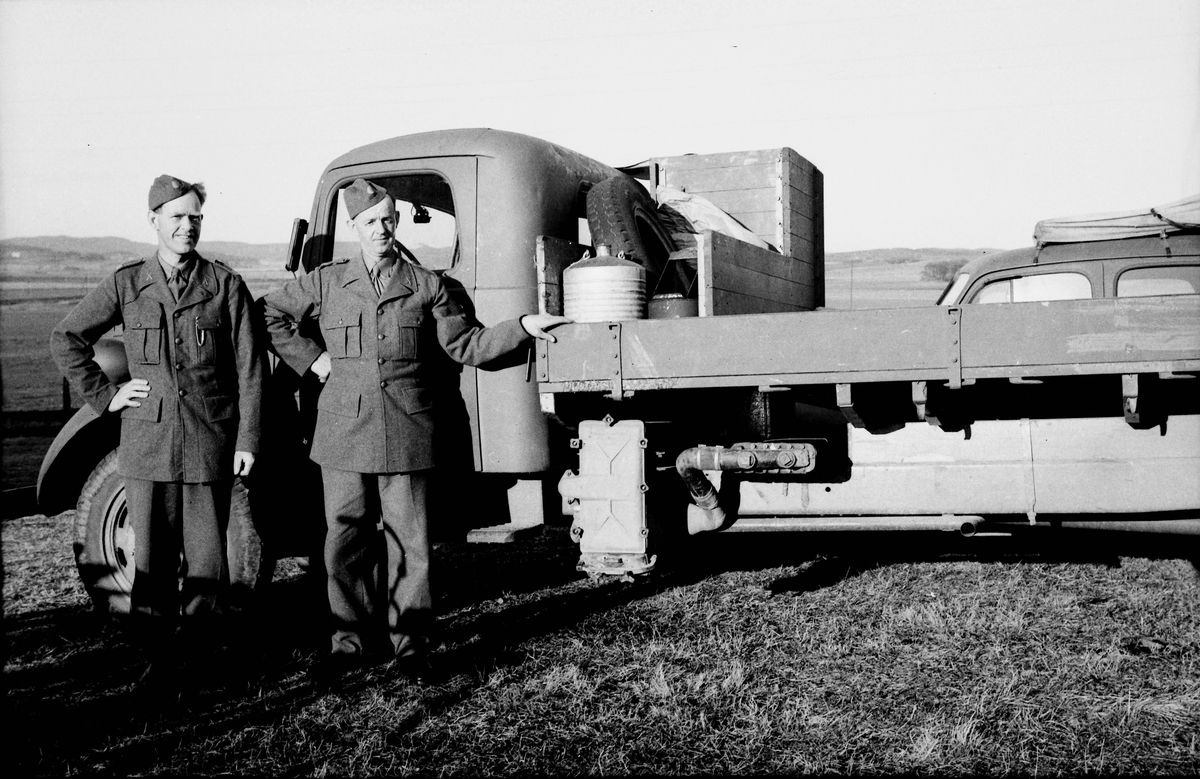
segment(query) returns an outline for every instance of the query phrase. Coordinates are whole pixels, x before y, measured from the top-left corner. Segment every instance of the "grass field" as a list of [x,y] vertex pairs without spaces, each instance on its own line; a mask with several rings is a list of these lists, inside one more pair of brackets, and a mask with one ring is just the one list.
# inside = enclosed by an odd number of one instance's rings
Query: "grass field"
[[509,547],[439,544],[434,551],[441,610],[439,660],[448,677],[436,687],[418,688],[378,668],[353,674],[335,693],[308,684],[304,673],[324,643],[307,584],[294,567],[281,570],[265,595],[266,607],[217,666],[193,662],[184,699],[159,717],[130,705],[138,658],[124,633],[92,613],[73,573],[67,516],[5,521],[6,765],[20,774],[263,774],[267,775],[756,774],[819,772],[970,774],[1196,774],[1200,769],[1200,587],[1190,546],[1090,535],[963,539],[946,535],[704,537],[672,566],[644,581],[595,585],[574,571],[575,550],[564,527],[548,527],[539,538]]

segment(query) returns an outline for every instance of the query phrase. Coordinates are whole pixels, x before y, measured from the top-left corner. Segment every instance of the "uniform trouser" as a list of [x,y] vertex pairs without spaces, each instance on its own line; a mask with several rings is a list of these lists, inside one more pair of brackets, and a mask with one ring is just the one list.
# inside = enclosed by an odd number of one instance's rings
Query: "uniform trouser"
[[[390,651],[399,657],[423,652],[434,622],[429,574],[431,551],[428,535],[426,499],[429,471],[391,474],[363,474],[322,467],[327,527],[325,550],[330,608],[334,624],[333,653],[360,653],[387,647],[381,639],[385,629],[379,612],[386,600],[386,630],[390,638]],[[380,592],[380,565],[386,570],[386,594]],[[384,543],[380,544],[376,525],[382,518]]]
[[226,558],[226,532],[230,507],[231,483],[227,481],[200,484],[151,481],[125,477],[125,490],[130,522],[134,533],[136,570],[131,595],[131,612],[156,638],[172,633],[182,614],[189,621],[204,621],[216,614],[218,597],[228,577]]

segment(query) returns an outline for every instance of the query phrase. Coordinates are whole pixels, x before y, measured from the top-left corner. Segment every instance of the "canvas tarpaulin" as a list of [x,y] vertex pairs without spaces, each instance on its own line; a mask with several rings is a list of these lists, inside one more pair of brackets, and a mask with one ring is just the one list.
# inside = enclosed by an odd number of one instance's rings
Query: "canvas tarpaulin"
[[1043,220],[1038,222],[1035,228],[1034,239],[1039,244],[1107,240],[1156,235],[1165,232],[1200,228],[1200,193],[1174,202],[1153,208]]

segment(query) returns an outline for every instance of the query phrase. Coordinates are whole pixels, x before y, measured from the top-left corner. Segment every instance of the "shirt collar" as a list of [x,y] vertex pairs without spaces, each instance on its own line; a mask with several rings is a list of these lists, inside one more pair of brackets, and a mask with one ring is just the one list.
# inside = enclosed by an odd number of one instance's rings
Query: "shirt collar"
[[188,279],[195,265],[191,254],[188,254],[183,257],[178,265],[173,267],[163,260],[161,256],[156,255],[159,265],[163,272],[164,278],[169,279],[172,273],[177,269],[184,281]]

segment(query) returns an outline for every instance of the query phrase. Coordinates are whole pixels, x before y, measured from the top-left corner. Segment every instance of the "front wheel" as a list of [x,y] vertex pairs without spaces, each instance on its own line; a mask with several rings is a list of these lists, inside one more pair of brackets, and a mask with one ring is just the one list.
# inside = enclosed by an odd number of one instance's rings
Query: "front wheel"
[[[76,509],[74,550],[78,570],[86,590],[100,610],[115,614],[128,614],[130,610],[130,595],[136,571],[136,539],[127,509],[124,480],[118,471],[118,451],[112,451],[95,467],[81,490]],[[266,557],[252,518],[248,491],[241,479],[235,479],[232,486],[229,521],[226,536],[230,586],[230,603],[235,606],[242,605],[248,596],[271,579],[272,565]]]

